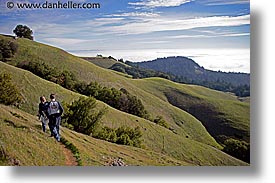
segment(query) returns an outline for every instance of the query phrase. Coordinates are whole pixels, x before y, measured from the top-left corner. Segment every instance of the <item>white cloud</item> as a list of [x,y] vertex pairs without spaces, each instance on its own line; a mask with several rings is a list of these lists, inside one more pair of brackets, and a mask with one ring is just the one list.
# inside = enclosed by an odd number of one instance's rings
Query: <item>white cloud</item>
[[138,2],[130,2],[127,4],[140,7],[154,8],[161,7],[174,7],[179,6],[183,4],[191,2],[191,0],[142,0]]
[[200,2],[200,3],[211,6],[224,5],[240,4],[245,4],[250,3],[250,0],[203,0],[201,1]]
[[225,33],[227,34],[223,34],[209,35],[200,34],[198,35],[181,35],[173,36],[169,36],[166,38],[173,39],[189,38],[207,38],[222,37],[235,37],[246,36],[250,36],[250,33]]
[[117,14],[107,15],[107,17],[157,17],[161,16],[157,13],[147,12],[128,12],[126,13]]
[[71,45],[87,42],[88,40],[77,39],[65,38],[45,38],[44,41],[45,41],[52,44],[57,45]]
[[[222,16],[202,17],[186,19],[181,19],[178,17],[155,17],[157,18],[144,17],[142,20],[138,18],[138,21],[132,21],[127,22],[126,20],[120,24],[109,27],[104,27],[98,28],[102,31],[110,31],[113,33],[125,35],[136,34],[141,34],[160,31],[188,30],[189,29],[207,27],[214,27],[219,26],[224,27],[233,26],[250,25],[250,15],[242,15],[240,16]],[[100,23],[104,25],[104,21]],[[110,20],[108,19],[107,23]]]

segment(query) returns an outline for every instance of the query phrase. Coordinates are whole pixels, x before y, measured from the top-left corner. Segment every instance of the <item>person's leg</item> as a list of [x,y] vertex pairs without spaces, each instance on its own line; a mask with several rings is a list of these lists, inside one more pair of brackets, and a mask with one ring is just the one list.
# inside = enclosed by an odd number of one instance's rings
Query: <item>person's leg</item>
[[54,136],[53,129],[54,125],[54,121],[53,117],[49,117],[49,125],[48,123],[51,134],[51,138],[52,137]]
[[42,128],[43,132],[46,132],[46,121],[45,117],[41,116]]
[[61,120],[61,116],[59,116],[58,118],[57,116],[56,123],[57,132],[60,136],[60,128]]
[[53,134],[56,140],[59,141],[60,141],[60,136],[58,130],[57,123],[58,125],[58,118],[56,117],[54,117],[53,132]]

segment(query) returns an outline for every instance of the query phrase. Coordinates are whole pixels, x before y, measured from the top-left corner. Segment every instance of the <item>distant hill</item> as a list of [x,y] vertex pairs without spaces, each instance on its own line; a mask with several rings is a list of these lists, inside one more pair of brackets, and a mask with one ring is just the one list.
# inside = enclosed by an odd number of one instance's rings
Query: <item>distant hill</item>
[[144,68],[151,69],[167,73],[170,73],[178,76],[187,78],[191,80],[203,81],[207,81],[214,82],[218,80],[230,83],[234,86],[243,85],[250,85],[250,74],[245,73],[225,72],[208,70],[198,64],[193,60],[189,58],[180,56],[176,57],[159,58],[151,61],[149,61],[135,63],[136,66]]
[[[165,78],[176,82],[190,84],[194,84],[204,86],[213,89],[226,92],[231,92],[235,94],[240,97],[245,97],[250,96],[250,74],[246,73],[225,72],[208,70],[201,66],[191,59],[184,57],[178,56],[180,57],[175,57],[159,58],[152,61],[138,62],[139,63],[134,62],[126,61],[126,64],[135,67],[134,75],[130,72],[131,75],[135,76],[147,77],[148,73],[152,74],[152,70],[156,72],[156,76]],[[110,68],[114,70],[121,71],[121,66],[118,67],[117,64]],[[145,72],[144,69],[149,70]],[[126,72],[128,71],[130,69],[127,69]],[[145,75],[141,73],[146,73]]]

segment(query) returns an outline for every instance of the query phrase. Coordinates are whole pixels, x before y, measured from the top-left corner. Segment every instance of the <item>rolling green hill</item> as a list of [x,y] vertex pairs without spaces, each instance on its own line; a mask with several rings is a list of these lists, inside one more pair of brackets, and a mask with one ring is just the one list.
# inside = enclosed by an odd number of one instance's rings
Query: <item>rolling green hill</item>
[[[49,137],[49,133],[47,134],[43,133],[41,129],[40,124],[36,117],[20,110],[8,106],[0,105],[0,134],[1,150],[5,152],[6,160],[0,160],[0,165],[15,165],[16,162],[23,166],[40,166],[44,165],[57,166],[62,166],[66,165],[66,156],[61,144],[57,143],[55,139]],[[126,146],[121,146],[100,140],[74,132],[65,128],[62,128],[62,136],[69,141],[74,144],[79,151],[81,160],[84,166],[91,166],[106,165],[107,161],[112,158],[120,158],[128,165],[194,165],[189,163],[171,158],[166,155],[143,149]]]
[[[46,63],[51,64],[58,68],[70,70],[81,80],[89,82],[92,81],[97,81],[106,86],[111,86],[119,89],[122,88],[126,88],[130,93],[139,97],[145,106],[146,110],[155,117],[158,115],[165,117],[164,118],[174,130],[177,133],[184,137],[188,136],[193,139],[216,147],[220,147],[208,133],[199,121],[189,114],[172,105],[156,96],[151,91],[151,93],[144,90],[143,86],[135,82],[138,81],[117,74],[116,72],[110,72],[110,70],[95,66],[95,65],[67,53],[62,50],[25,39],[18,39],[17,41],[19,45],[18,51],[15,56],[9,64],[15,65],[24,61]],[[115,116],[108,120],[110,124],[114,123],[114,120],[118,120],[124,122]],[[32,104],[35,108],[26,112],[36,112],[36,105]],[[179,120],[184,124],[182,126],[178,126]],[[36,98],[39,96],[37,93]]]
[[[187,98],[198,97],[203,104],[215,106],[214,111],[219,113],[223,112],[223,119],[226,121],[220,121],[223,127],[230,129],[241,128],[249,135],[249,104],[244,105],[234,97],[228,94],[196,86],[176,84],[163,79],[153,78],[136,80],[109,70],[102,68],[82,59],[69,54],[62,50],[39,43],[24,39],[15,40],[19,46],[16,54],[8,63],[16,66],[16,65],[25,61],[31,62],[46,63],[54,66],[60,69],[65,69],[69,70],[75,74],[79,80],[87,82],[96,81],[105,86],[118,88],[125,88],[132,94],[138,96],[142,101],[146,109],[153,116],[161,115],[169,124],[174,130],[172,131],[157,125],[149,121],[117,110],[110,107],[107,114],[103,117],[103,123],[111,127],[117,127],[123,125],[132,126],[130,127],[140,126],[142,130],[144,143],[146,149],[160,153],[161,152],[175,159],[197,165],[236,165],[241,163],[218,150],[221,147],[207,131],[200,121],[209,128],[203,120],[199,121],[199,116],[188,114],[189,107],[194,107],[192,102],[186,103],[187,108],[178,105],[185,102],[183,95],[188,96]],[[32,114],[36,114],[39,96],[53,93],[57,93],[59,100],[69,102],[81,96],[57,85],[35,76],[29,72],[1,63],[1,71],[12,72],[13,80],[21,90],[25,101],[21,109]],[[173,99],[174,96],[180,96],[183,101]],[[107,104],[98,101],[100,107]],[[243,111],[238,111],[240,105]],[[242,116],[238,116],[242,113]]]
[[[144,119],[124,113],[109,107],[109,112],[104,116],[103,123],[108,124],[113,127],[122,125],[133,126],[140,126],[143,133],[143,143],[146,150],[162,153],[167,156],[169,156],[180,161],[187,162],[194,165],[245,165],[240,161],[208,145],[192,140],[192,138],[187,138],[177,135],[166,129]],[[30,99],[36,99],[41,95],[51,91],[56,92],[62,101],[68,102],[79,97],[79,95],[73,92],[67,90],[53,83],[43,80],[29,72],[11,66],[4,63],[0,63],[1,71],[11,73],[13,77],[13,81],[18,87],[22,91],[25,101],[21,108],[22,110],[29,111],[34,114],[37,113],[32,111],[35,110],[38,104],[38,101]],[[94,146],[90,147],[84,144],[90,144],[82,138],[90,138],[90,137],[73,132],[75,134],[82,137],[79,139],[72,139],[69,137],[65,137],[76,145],[75,142],[81,141],[85,141],[83,145],[79,145],[79,149],[86,152],[88,148],[95,148]],[[34,86],[29,82],[36,83],[36,90],[34,90]],[[100,107],[106,104],[99,103]],[[5,115],[1,114],[4,121]],[[101,143],[96,148],[101,148]],[[89,154],[84,155],[88,158]],[[90,161],[96,161],[90,158]],[[1,106],[1,108],[5,108],[5,106]],[[116,149],[120,147],[116,145]],[[31,108],[26,106],[33,106]],[[12,121],[16,122],[18,119]],[[164,137],[164,143],[163,144],[163,136]],[[120,146],[127,148],[127,146]],[[36,123],[40,124],[37,120]],[[16,113],[20,113],[18,110]],[[31,118],[35,120],[35,117]]]
[[90,62],[100,67],[108,69],[109,68],[116,63],[117,63],[117,61],[111,58],[103,57],[81,57],[81,58]]
[[155,95],[157,95],[164,100],[168,100],[171,104],[180,108],[188,112],[194,116],[201,121],[210,133],[213,136],[217,139],[223,135],[227,136],[241,139],[249,142],[250,137],[249,112],[249,103],[245,102],[239,102],[237,98],[231,95],[222,92],[216,91],[211,90],[200,86],[179,84],[174,83],[167,80],[162,79],[158,78],[150,78],[145,81],[138,81],[143,83],[144,89],[150,91],[154,91]]

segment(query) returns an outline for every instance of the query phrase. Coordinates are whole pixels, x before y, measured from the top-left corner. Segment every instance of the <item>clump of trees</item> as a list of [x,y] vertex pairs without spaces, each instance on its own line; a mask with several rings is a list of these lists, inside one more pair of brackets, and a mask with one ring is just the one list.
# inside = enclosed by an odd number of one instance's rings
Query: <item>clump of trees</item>
[[28,26],[24,25],[17,25],[15,29],[14,28],[13,33],[15,33],[17,37],[22,38],[26,38],[32,40],[34,39],[32,35],[33,33],[33,32]]
[[89,135],[93,133],[97,128],[101,119],[106,112],[107,112],[107,108],[103,108],[99,110],[96,109],[97,103],[96,105],[96,100],[92,97],[84,98],[86,97],[80,97],[79,99],[75,101],[70,105],[66,105],[66,112],[64,117],[65,123],[72,125],[73,129],[78,132]]
[[17,66],[23,69],[27,70],[42,78],[50,81],[60,85],[70,90],[73,90],[75,85],[77,81],[75,75],[69,71],[65,70],[64,70],[60,72],[56,67],[50,66],[45,63],[31,62],[26,62],[26,61],[21,63]]
[[[124,73],[130,75],[132,75],[134,79],[144,78],[153,77],[159,77],[167,79],[170,79],[170,76],[168,74],[161,72],[148,69],[140,68],[141,67],[128,66],[124,64],[119,63],[115,63],[117,64],[112,65],[109,69]],[[121,62],[119,59],[118,62]],[[126,63],[128,63],[127,60]],[[123,60],[122,61],[123,63]]]
[[148,113],[145,108],[140,99],[135,96],[130,94],[126,89],[122,89],[118,90],[114,88],[103,87],[99,83],[95,82],[91,82],[87,84],[87,83],[79,81],[72,72],[66,70],[60,71],[55,67],[50,66],[45,63],[31,62],[22,62],[18,67],[22,68],[31,72],[40,77],[58,84],[68,89],[79,93],[84,95],[93,97],[104,102],[113,107],[119,110],[141,117],[146,119],[150,119]]
[[155,123],[159,125],[169,129],[169,127],[168,123],[164,120],[162,116],[158,116],[152,121]]
[[223,151],[237,158],[246,162],[250,163],[250,144],[244,141],[239,140],[231,138],[229,138],[225,140],[223,144],[224,144],[225,147],[224,147]]
[[131,146],[140,147],[141,147],[142,142],[141,137],[142,137],[142,133],[139,127],[133,128],[132,128],[125,126],[120,127],[115,129],[111,128],[104,126],[106,127],[101,128],[98,132],[93,135],[93,137],[108,141],[114,143]]
[[117,109],[137,116],[148,119],[148,113],[142,103],[140,99],[139,99],[135,96],[131,95],[127,90],[122,88],[123,89],[118,90],[114,88],[109,88],[101,86],[100,84],[96,82],[92,82],[88,84],[87,84],[83,82],[81,83],[77,83],[75,89],[78,92],[87,96],[92,96],[99,100],[100,100]]
[[[149,120],[155,123],[164,127],[169,128],[169,126],[161,116],[158,116],[154,119],[152,119],[147,111],[144,106],[141,100],[135,96],[129,93],[126,89],[122,88],[119,91],[118,89],[105,87],[96,82],[92,82],[88,83],[79,81],[73,73],[67,70],[60,71],[56,67],[50,66],[46,63],[30,62],[24,61],[26,62],[22,62],[17,66],[23,69],[27,70],[44,79],[51,81],[60,85],[72,91],[74,91],[89,97],[93,97],[98,100],[102,101],[107,104],[121,111],[138,116],[139,117]],[[67,127],[71,127],[69,123]]]
[[17,51],[18,49],[18,44],[14,41],[13,41],[6,39],[2,39],[4,38],[0,39],[0,60],[4,62],[9,61],[9,59],[11,59]]
[[1,92],[0,99],[0,103],[6,105],[13,105],[18,106],[23,102],[23,98],[19,91],[19,90],[15,84],[12,81],[11,75],[7,73],[1,73],[0,76],[0,94]]
[[64,106],[65,114],[63,118],[63,122],[62,126],[68,127],[76,131],[84,134],[93,136],[93,137],[108,141],[114,143],[138,147],[141,147],[141,139],[140,139],[142,135],[141,131],[139,127],[133,129],[129,127],[124,126],[114,129],[107,127],[101,127],[100,121],[104,115],[107,111],[107,108],[103,108],[99,110],[95,107],[97,106],[95,98],[91,97],[85,98],[86,97],[81,97],[75,101],[71,104],[63,104]]
[[[155,77],[159,77],[167,79],[175,82],[187,84],[192,84],[204,86],[213,89],[226,92],[231,92],[236,94],[234,95],[241,97],[245,97],[250,96],[250,87],[248,84],[244,84],[238,81],[244,80],[248,74],[236,73],[232,73],[218,72],[206,70],[202,67],[201,67],[199,72],[194,72],[194,66],[200,67],[194,63],[190,59],[186,58],[188,60],[190,60],[183,65],[179,60],[179,65],[173,73],[169,72],[163,72],[167,68],[167,64],[174,64],[176,63],[171,63],[167,62],[166,64],[166,59],[156,59],[162,61],[159,63],[155,62],[149,62],[147,63],[158,64],[153,66],[154,70],[148,66],[147,69],[145,64],[143,68],[141,63],[135,63],[128,61],[125,62],[125,64],[117,63],[108,68],[119,72],[126,73],[133,76],[134,79],[142,78]],[[171,57],[170,61],[174,59],[181,59],[181,57]],[[200,72],[205,74],[199,74]]]

